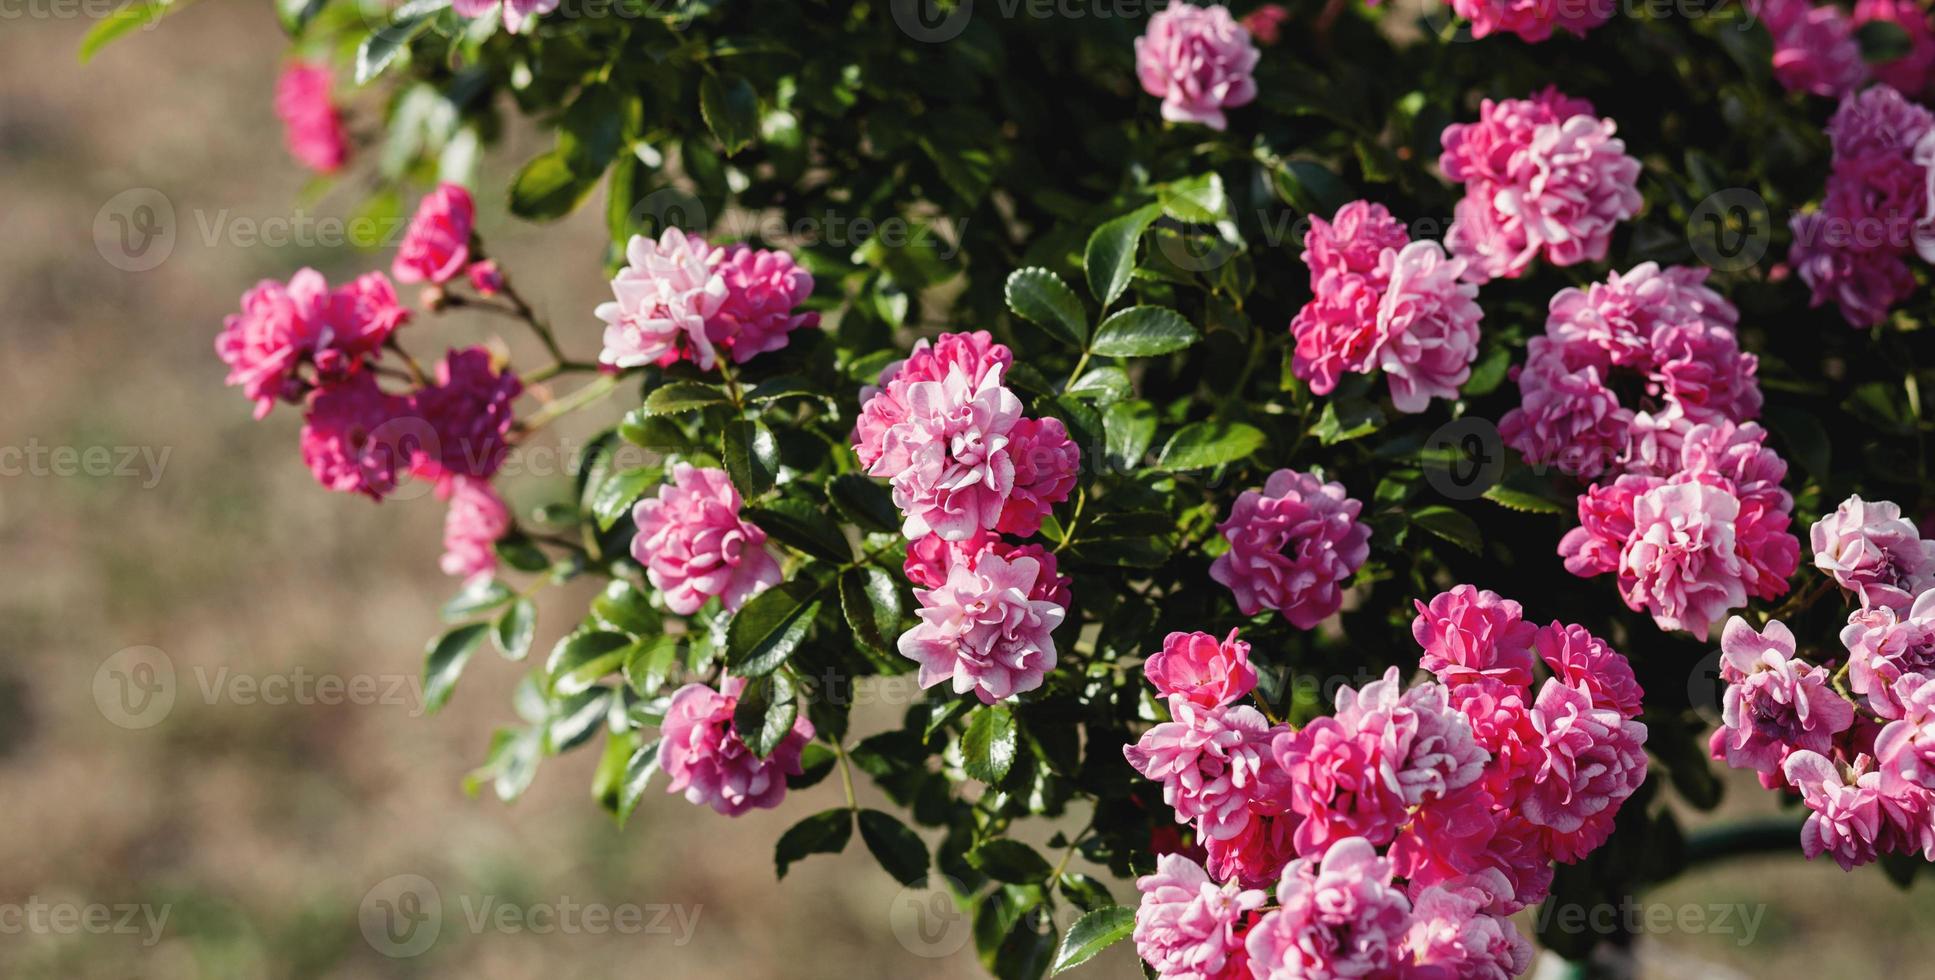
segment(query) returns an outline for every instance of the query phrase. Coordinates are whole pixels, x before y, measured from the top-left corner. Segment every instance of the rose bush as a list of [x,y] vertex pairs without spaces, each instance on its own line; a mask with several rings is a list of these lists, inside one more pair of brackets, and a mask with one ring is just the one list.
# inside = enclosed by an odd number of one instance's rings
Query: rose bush
[[[1070,968],[1126,938],[1160,977],[1512,976],[1528,970],[1533,946],[1583,959],[1601,935],[1522,931],[1509,916],[1531,906],[1615,903],[1700,861],[1768,845],[1908,877],[1935,852],[1935,569],[1922,392],[1935,128],[1927,108],[1935,46],[1923,6],[1783,0],[1686,9],[1558,3],[1168,6],[1147,17],[995,5],[412,0],[374,19],[351,2],[279,3],[294,50],[271,98],[296,162],[373,192],[372,213],[418,198],[390,266],[333,285],[308,268],[251,289],[217,335],[217,353],[259,419],[285,404],[301,415],[300,456],[324,487],[382,500],[415,479],[449,502],[442,568],[463,582],[423,668],[432,707],[444,704],[482,646],[529,658],[541,590],[588,578],[603,590],[528,676],[471,783],[515,799],[550,755],[595,747],[594,797],[622,822],[655,785],[732,816],[838,774],[847,805],[804,817],[775,843],[777,869],[861,842],[899,882],[942,881],[972,915],[981,959],[1002,978]],[[501,220],[549,221],[588,207],[604,212],[610,297],[539,310],[489,244]],[[607,420],[568,487],[497,486],[505,461],[567,412]],[[413,325],[452,309],[490,310],[540,342],[542,359],[512,364],[496,339],[432,356]],[[1753,770],[1789,813],[1773,831],[1681,824],[1719,801],[1721,766]],[[504,184],[478,163],[514,115],[555,137]],[[918,687],[890,720],[852,712],[855,686]],[[172,8],[153,6],[103,25],[88,50]],[[903,813],[861,807],[864,777]]]

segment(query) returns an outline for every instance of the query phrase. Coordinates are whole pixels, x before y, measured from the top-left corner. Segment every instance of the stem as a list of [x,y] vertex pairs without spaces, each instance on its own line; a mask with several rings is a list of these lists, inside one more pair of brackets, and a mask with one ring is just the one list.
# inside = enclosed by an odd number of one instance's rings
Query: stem
[[541,428],[560,417],[597,401],[609,394],[617,387],[618,379],[612,375],[602,375],[569,395],[543,406],[522,424],[522,433],[528,434]]
[[723,380],[727,388],[729,398],[736,410],[743,412],[744,408],[742,392],[731,369],[730,360],[720,355],[718,362],[719,369]]
[[848,757],[840,740],[836,739],[831,742],[838,759],[847,806],[849,810],[857,813],[858,809]]
[[1687,836],[1682,867],[1688,868],[1729,858],[1771,853],[1790,853],[1798,850],[1803,819],[1787,816],[1758,818],[1695,830]]
[[598,370],[598,365],[586,362],[564,361],[557,361],[539,368],[524,376],[523,380],[530,383],[539,383],[565,373],[574,372],[594,372]]
[[550,328],[537,316],[533,308],[514,288],[509,277],[505,275],[501,291],[505,298],[510,301],[518,316],[526,322],[537,335],[555,361],[562,362],[571,361],[563,352]]
[[402,347],[393,334],[385,342],[385,346],[400,356],[407,368],[411,380],[420,387],[428,387],[430,383],[426,374],[416,360],[406,351]]
[[1086,348],[1081,354],[1072,372],[1062,386],[1064,391],[1078,379],[1089,361],[1091,354]]
[[1060,879],[1078,848],[1092,830],[1096,819],[1096,813],[1092,811],[1090,819],[1084,827],[1073,839],[1049,878],[1049,882],[1051,886]]

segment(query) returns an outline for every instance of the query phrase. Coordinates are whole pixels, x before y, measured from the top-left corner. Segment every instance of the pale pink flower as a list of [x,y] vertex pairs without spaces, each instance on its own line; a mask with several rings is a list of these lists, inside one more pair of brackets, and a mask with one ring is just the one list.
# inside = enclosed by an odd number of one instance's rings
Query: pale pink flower
[[1815,4],[1808,0],[1756,0],[1753,6],[1773,38],[1773,68],[1776,79],[1788,91],[1803,91],[1820,96],[1837,97],[1858,87],[1868,76],[1849,18],[1832,3]]
[[1533,337],[1528,343],[1528,362],[1517,374],[1522,403],[1500,419],[1499,429],[1503,444],[1518,451],[1533,466],[1551,465],[1565,473],[1587,480],[1599,478],[1627,453],[1635,413],[1620,405],[1616,394],[1606,385],[1601,368],[1587,367],[1568,372],[1557,357],[1544,356],[1553,341],[1547,337]]
[[796,312],[796,308],[812,294],[814,278],[786,252],[750,248],[744,245],[732,245],[721,250],[712,265],[726,286],[726,297],[706,327],[713,344],[730,352],[733,363],[744,364],[760,354],[785,348],[792,330],[820,325],[818,312]]
[[1247,490],[1238,496],[1227,519],[1216,527],[1229,542],[1229,551],[1213,560],[1210,577],[1231,589],[1243,615],[1254,615],[1265,607],[1277,610],[1299,629],[1309,629],[1340,609],[1343,586],[1368,557],[1370,529],[1357,521],[1362,503],[1347,496],[1342,484],[1322,482],[1308,474],[1282,468],[1271,475],[1261,491]]
[[1642,709],[1643,692],[1626,657],[1581,626],[1555,622],[1539,629],[1532,645],[1562,684],[1584,690],[1591,697],[1595,707],[1614,709],[1627,719],[1637,718]]
[[1342,685],[1336,696],[1334,720],[1347,730],[1374,738],[1378,748],[1372,759],[1376,776],[1385,788],[1395,791],[1405,806],[1414,807],[1447,796],[1479,780],[1489,755],[1477,744],[1467,719],[1448,705],[1448,690],[1440,683],[1423,683],[1402,691],[1397,667],[1390,667],[1384,676],[1357,689]]
[[1913,0],[1855,0],[1852,23],[1856,28],[1873,21],[1883,21],[1900,26],[1909,37],[1909,51],[1902,56],[1870,66],[1876,78],[1912,98],[1919,98],[1929,90],[1931,77],[1935,77],[1935,31],[1931,31],[1929,10],[1926,5]]
[[1246,704],[1204,708],[1184,699],[1170,702],[1174,720],[1154,725],[1133,745],[1123,747],[1126,760],[1144,777],[1162,783],[1164,799],[1174,811],[1177,823],[1196,823],[1199,838],[1233,838],[1248,829],[1259,801],[1268,804],[1281,799],[1283,774],[1274,767],[1270,753],[1276,733],[1262,714]]
[[1810,540],[1815,567],[1832,575],[1841,586],[1857,593],[1864,608],[1883,604],[1904,612],[1917,596],[1935,585],[1935,542],[1923,540],[1916,525],[1902,517],[1899,506],[1889,501],[1869,502],[1854,494],[1810,528]]
[[1136,912],[1133,937],[1138,954],[1165,980],[1246,980],[1250,976],[1240,928],[1248,914],[1268,901],[1265,891],[1242,888],[1236,883],[1219,884],[1198,864],[1178,854],[1160,855],[1155,873],[1137,879],[1136,886],[1142,897]]
[[[1533,954],[1531,942],[1519,934],[1511,919],[1485,911],[1494,901],[1486,886],[1460,881],[1434,885],[1417,890],[1412,898],[1414,921],[1404,943],[1412,965],[1403,974],[1410,980],[1511,980],[1529,970]],[[1499,884],[1509,895],[1509,886],[1494,872]]]
[[1805,856],[1811,859],[1826,851],[1845,871],[1873,861],[1877,856],[1877,843],[1885,829],[1880,799],[1879,773],[1858,773],[1844,769],[1820,753],[1804,750],[1791,753],[1781,766],[1788,783],[1798,790],[1810,813],[1802,827],[1801,842]]
[[668,227],[657,241],[635,234],[626,245],[627,264],[610,283],[615,299],[601,304],[593,312],[606,323],[600,362],[627,368],[649,364],[667,365],[685,358],[704,371],[713,368],[719,357],[706,324],[724,306],[729,292],[725,281],[713,267],[720,252],[696,236],[689,237],[677,227]]
[[1334,717],[1318,717],[1302,728],[1277,735],[1271,748],[1276,764],[1288,779],[1291,810],[1303,818],[1296,829],[1297,852],[1306,855],[1318,854],[1345,838],[1365,838],[1379,845],[1390,842],[1405,819],[1408,803],[1404,788],[1388,777],[1395,772],[1407,747],[1384,744],[1381,730],[1360,728]]
[[681,461],[672,467],[672,481],[634,506],[633,515],[638,531],[631,544],[631,555],[645,567],[650,583],[664,595],[667,607],[679,615],[691,615],[716,595],[727,611],[735,611],[751,597],[783,581],[779,562],[767,545],[766,531],[740,516],[742,501],[724,469],[695,467]]
[[988,374],[998,369],[1004,373],[1013,364],[1012,352],[1004,345],[994,342],[987,331],[968,333],[944,333],[930,343],[926,338],[916,342],[907,359],[890,364],[882,370],[877,386],[868,386],[861,391],[862,411],[850,440],[863,469],[871,469],[884,450],[886,432],[908,416],[904,398],[908,387],[918,381],[943,381],[956,366],[977,386]]
[[667,792],[682,793],[690,803],[712,806],[717,813],[735,817],[755,808],[772,809],[780,804],[786,792],[786,776],[802,773],[800,753],[815,731],[805,712],[799,713],[790,730],[766,759],[756,755],[735,728],[733,716],[748,681],[734,676],[725,680],[721,692],[699,683],[685,685],[672,695],[660,727],[659,766],[671,777]]
[[1576,503],[1580,526],[1569,531],[1563,536],[1558,549],[1566,568],[1575,575],[1585,577],[1617,571],[1621,564],[1623,551],[1635,532],[1634,503],[1639,496],[1664,482],[1655,476],[1623,475],[1610,482],[1593,485],[1578,497]]
[[1741,512],[1741,501],[1725,489],[1697,482],[1665,483],[1634,498],[1633,522],[1635,530],[1622,551],[1618,571],[1622,597],[1630,609],[1648,612],[1662,629],[1685,631],[1704,641],[1710,629],[1728,610],[1746,605],[1748,597],[1745,581],[1750,572],[1736,551],[1735,522]]
[[1378,856],[1371,842],[1349,837],[1334,844],[1320,859],[1302,858],[1288,864],[1276,892],[1281,907],[1267,914],[1251,930],[1245,940],[1255,980],[1294,980],[1298,978],[1391,976],[1397,969],[1403,942],[1412,925],[1411,907],[1403,892],[1391,884],[1392,868],[1388,860]]
[[1045,570],[1037,559],[1018,555],[1010,558],[984,552],[973,565],[955,564],[945,584],[935,589],[916,589],[918,624],[899,637],[898,652],[919,664],[918,680],[923,689],[949,681],[954,694],[971,692],[988,705],[1039,688],[1058,658],[1051,632],[1061,624],[1067,611],[1053,600],[1030,598]]
[[1893,691],[1901,706],[1901,715],[1882,728],[1875,740],[1874,751],[1884,794],[1903,795],[1911,789],[1924,792],[1935,791],[1935,678],[1912,674],[1897,682]]
[[954,541],[997,526],[1014,486],[1016,469],[1008,447],[1021,416],[1021,401],[1001,383],[1001,369],[991,370],[976,383],[957,365],[942,380],[910,382],[899,394],[907,414],[881,436],[881,453],[868,470],[869,475],[890,478],[894,503],[903,512],[903,533],[911,539],[934,533]]
[[397,421],[409,412],[408,399],[382,392],[372,374],[364,372],[316,390],[308,399],[300,438],[301,456],[318,481],[329,490],[360,493],[380,501],[396,488],[400,474],[407,471],[413,447],[397,437],[411,426]]
[[1614,814],[1645,778],[1648,761],[1642,749],[1648,733],[1645,724],[1624,718],[1617,710],[1595,707],[1586,692],[1549,679],[1540,691],[1531,711],[1531,723],[1539,735],[1543,761],[1518,799],[1519,812],[1540,829],[1548,849],[1559,861],[1571,863],[1599,846],[1611,833]]
[[1039,544],[1010,544],[993,531],[983,531],[961,541],[949,541],[933,533],[908,542],[903,569],[905,575],[915,584],[932,589],[943,587],[956,565],[965,564],[972,570],[982,554],[991,553],[1003,558],[1028,557],[1040,563],[1041,568],[1029,598],[1053,601],[1065,609],[1072,605],[1071,578],[1059,575],[1056,555]]
[[497,471],[509,454],[508,434],[514,422],[513,404],[524,388],[520,379],[507,368],[499,372],[489,351],[479,346],[449,351],[444,360],[437,365],[435,383],[416,392],[411,401],[413,414],[426,425],[435,443],[426,446],[414,465],[418,475],[436,479],[454,473],[487,479]]
[[1897,690],[1903,681],[1912,676],[1935,677],[1935,589],[1921,593],[1905,613],[1885,605],[1856,610],[1839,636],[1849,653],[1849,683],[1851,691],[1866,698],[1870,709],[1884,719],[1902,718],[1903,705]]
[[446,575],[464,576],[467,582],[489,577],[499,566],[494,544],[509,531],[513,523],[510,511],[488,480],[458,475],[451,481],[443,537],[444,553],[439,564]]
[[1531,683],[1533,667],[1532,645],[1538,627],[1524,621],[1521,604],[1467,584],[1461,584],[1433,598],[1429,604],[1414,600],[1418,615],[1412,622],[1412,635],[1423,651],[1419,666],[1435,674],[1444,683],[1455,686],[1482,677],[1492,677],[1510,686],[1525,687]]
[[452,8],[460,16],[473,19],[485,16],[501,5],[503,22],[507,32],[514,34],[523,33],[542,15],[554,11],[558,8],[560,0],[453,0]]
[[1496,32],[1512,33],[1528,43],[1537,43],[1549,39],[1555,29],[1563,29],[1580,36],[1606,22],[1617,8],[1614,4],[1600,0],[1585,2],[1578,0],[1452,0],[1452,9],[1470,21],[1473,38],[1482,38]]
[[349,155],[347,128],[331,97],[332,73],[326,64],[297,62],[286,66],[276,81],[274,99],[275,111],[283,126],[285,146],[295,159],[312,170],[326,174],[339,170]]
[[398,282],[443,284],[462,275],[471,258],[470,246],[475,224],[474,204],[470,193],[459,184],[443,183],[422,199],[400,244],[391,271]]
[[1260,55],[1249,32],[1239,25],[1224,6],[1201,7],[1178,1],[1158,11],[1150,19],[1145,34],[1135,40],[1137,76],[1145,92],[1162,100],[1161,117],[1172,122],[1199,123],[1221,132],[1228,122],[1223,110],[1249,104],[1258,93],[1252,74]]
[[1459,387],[1470,377],[1470,365],[1477,357],[1481,311],[1475,301],[1478,286],[1461,281],[1467,263],[1463,259],[1448,258],[1437,241],[1413,242],[1385,260],[1390,263],[1389,284],[1380,301],[1377,320],[1377,339],[1371,356],[1387,375],[1395,408],[1404,413],[1424,412],[1433,397],[1456,400]]
[[1014,468],[1013,487],[994,527],[1001,532],[1024,537],[1035,534],[1055,505],[1066,500],[1076,483],[1080,467],[1080,449],[1070,437],[1063,423],[1057,418],[1032,419],[1020,418],[1010,432],[1007,452]]
[[1742,617],[1732,616],[1723,631],[1721,677],[1728,683],[1723,702],[1723,735],[1714,741],[1720,756],[1730,767],[1775,774],[1786,755],[1798,749],[1831,754],[1835,736],[1853,725],[1853,706],[1831,689],[1828,669],[1796,659],[1794,634],[1778,620],[1770,621],[1758,634]]
[[1213,708],[1240,700],[1257,685],[1257,672],[1248,660],[1250,645],[1237,639],[1238,630],[1232,629],[1222,642],[1204,632],[1171,632],[1165,638],[1161,650],[1151,655],[1144,663],[1145,676],[1163,696],[1190,701],[1203,708]]

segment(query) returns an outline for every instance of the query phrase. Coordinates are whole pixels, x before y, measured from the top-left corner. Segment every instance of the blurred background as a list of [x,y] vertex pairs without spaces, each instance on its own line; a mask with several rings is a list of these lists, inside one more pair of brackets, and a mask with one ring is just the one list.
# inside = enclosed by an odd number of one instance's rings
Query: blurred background
[[[527,796],[510,806],[463,791],[496,726],[514,723],[509,696],[523,668],[480,653],[445,711],[426,717],[418,691],[422,643],[456,585],[437,571],[442,506],[425,496],[377,505],[317,488],[296,453],[297,413],[285,407],[258,424],[212,352],[212,338],[249,284],[312,264],[334,280],[388,264],[388,251],[349,242],[366,191],[355,171],[329,189],[315,188],[282,151],[270,90],[285,47],[269,3],[208,0],[116,43],[83,68],[74,52],[106,0],[0,0],[0,568],[0,977],[629,977],[946,978],[979,976],[965,918],[924,890],[899,888],[854,841],[844,856],[810,858],[774,883],[772,842],[797,820],[841,801],[836,779],[790,797],[782,808],[728,820],[655,789],[623,830],[587,797],[595,750],[547,761]],[[1925,976],[1935,905],[1929,886],[1898,892],[1877,870],[1851,875],[1793,853],[1707,869],[1635,902],[1644,977]],[[595,304],[605,296],[598,208],[543,228],[508,219],[496,190],[537,142],[519,132],[481,167],[480,229],[572,352],[596,352]],[[506,488],[520,510],[565,492],[572,443],[604,418],[558,428]],[[418,353],[497,338],[499,321],[419,316],[406,335]],[[589,597],[567,589],[545,592],[536,649],[546,650]],[[1135,977],[1135,958],[1121,946],[1075,975]],[[1723,816],[1766,814],[1773,799],[1740,786]],[[375,118],[374,93],[344,90],[354,127]],[[522,333],[495,340],[539,364]],[[1131,884],[1111,881],[1117,901],[1134,904]]]

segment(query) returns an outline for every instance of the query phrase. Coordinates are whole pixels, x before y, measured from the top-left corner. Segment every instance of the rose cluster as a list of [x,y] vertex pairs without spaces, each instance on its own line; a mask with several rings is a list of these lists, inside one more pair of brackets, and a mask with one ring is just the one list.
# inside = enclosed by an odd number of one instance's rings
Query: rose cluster
[[984,332],[949,334],[918,343],[908,358],[888,366],[866,397],[851,442],[867,474],[888,479],[909,542],[905,570],[917,587],[919,624],[899,637],[899,652],[920,664],[919,681],[924,688],[951,681],[955,693],[971,692],[988,704],[1038,688],[1057,659],[1052,633],[1065,617],[1070,598],[1053,554],[1037,544],[1010,545],[1002,535],[1033,536],[1056,504],[1068,499],[1080,468],[1080,451],[1059,419],[1024,417],[1020,400],[1002,381],[1013,362],[1013,352]]
[[[1912,0],[1856,0],[1851,15],[1832,2],[1814,4],[1808,0],[1754,0],[1750,8],[1765,26],[1772,40],[1774,77],[1786,89],[1836,99],[1853,92],[1872,77],[1908,96],[1919,97],[1927,91],[1935,65],[1935,31],[1931,31],[1927,6]],[[1906,52],[1868,64],[1855,35],[1858,28],[1875,20],[1899,27],[1908,40]]]
[[657,240],[635,234],[626,246],[627,263],[611,282],[614,300],[599,305],[594,313],[607,324],[600,361],[620,368],[690,361],[701,370],[710,370],[724,358],[741,365],[759,354],[784,348],[793,329],[819,326],[819,313],[795,310],[812,292],[814,279],[785,252],[754,249],[744,245],[716,246],[669,226]]
[[1582,37],[1592,29],[1604,24],[1619,6],[1612,0],[1460,0],[1451,0],[1452,10],[1470,21],[1472,38],[1482,38],[1497,32],[1512,33],[1529,44],[1548,40],[1556,30],[1564,30]]
[[[1141,775],[1160,783],[1178,822],[1193,827],[1195,851],[1162,855],[1155,874],[1142,879],[1134,937],[1141,956],[1161,977],[1258,978],[1317,976],[1516,976],[1530,965],[1530,947],[1506,917],[1543,899],[1552,882],[1552,861],[1574,862],[1607,840],[1619,807],[1644,781],[1646,728],[1637,719],[1642,693],[1624,656],[1578,625],[1526,623],[1519,604],[1463,584],[1419,606],[1412,630],[1434,679],[1404,689],[1395,668],[1360,689],[1341,688],[1334,713],[1298,729],[1271,721],[1244,700],[1257,682],[1247,643],[1200,633],[1172,633],[1145,664],[1145,676],[1167,700],[1171,720],[1153,726],[1124,754]],[[1534,688],[1539,661],[1551,675]],[[1275,909],[1261,889],[1275,884]]]
[[734,713],[748,683],[743,677],[725,677],[719,690],[700,683],[687,684],[672,695],[660,726],[659,767],[669,775],[668,793],[683,793],[692,804],[709,806],[722,815],[737,817],[754,808],[771,809],[781,804],[787,788],[786,777],[802,773],[801,753],[816,731],[803,712],[769,755],[762,758],[748,746],[735,726]]
[[1326,483],[1311,474],[1281,468],[1271,475],[1261,490],[1245,490],[1239,495],[1226,519],[1216,527],[1228,543],[1228,550],[1211,562],[1210,577],[1231,590],[1243,615],[1255,615],[1265,608],[1276,610],[1299,629],[1310,629],[1339,610],[1344,587],[1369,556],[1370,528],[1358,521],[1362,506],[1337,482]]
[[1809,812],[1800,841],[1808,858],[1826,852],[1845,869],[1871,862],[1884,852],[1935,858],[1935,541],[1925,540],[1892,502],[1868,502],[1855,495],[1814,525],[1810,534],[1816,565],[1858,602],[1839,638],[1845,656],[1803,654],[1790,628],[1775,619],[1758,631],[1736,615],[1722,634],[1720,679],[1726,683],[1721,724],[1709,742],[1713,757],[1733,767],[1756,772],[1764,786],[1797,792]]
[[1812,293],[1812,306],[1833,302],[1850,325],[1863,329],[1883,322],[1891,309],[1913,293],[1917,285],[1907,257],[1918,250],[1925,260],[1935,255],[1935,241],[1928,228],[1930,164],[1935,164],[1935,115],[1889,86],[1876,86],[1845,97],[1826,127],[1833,150],[1824,198],[1817,209],[1795,214],[1789,222],[1793,237],[1788,260]]

